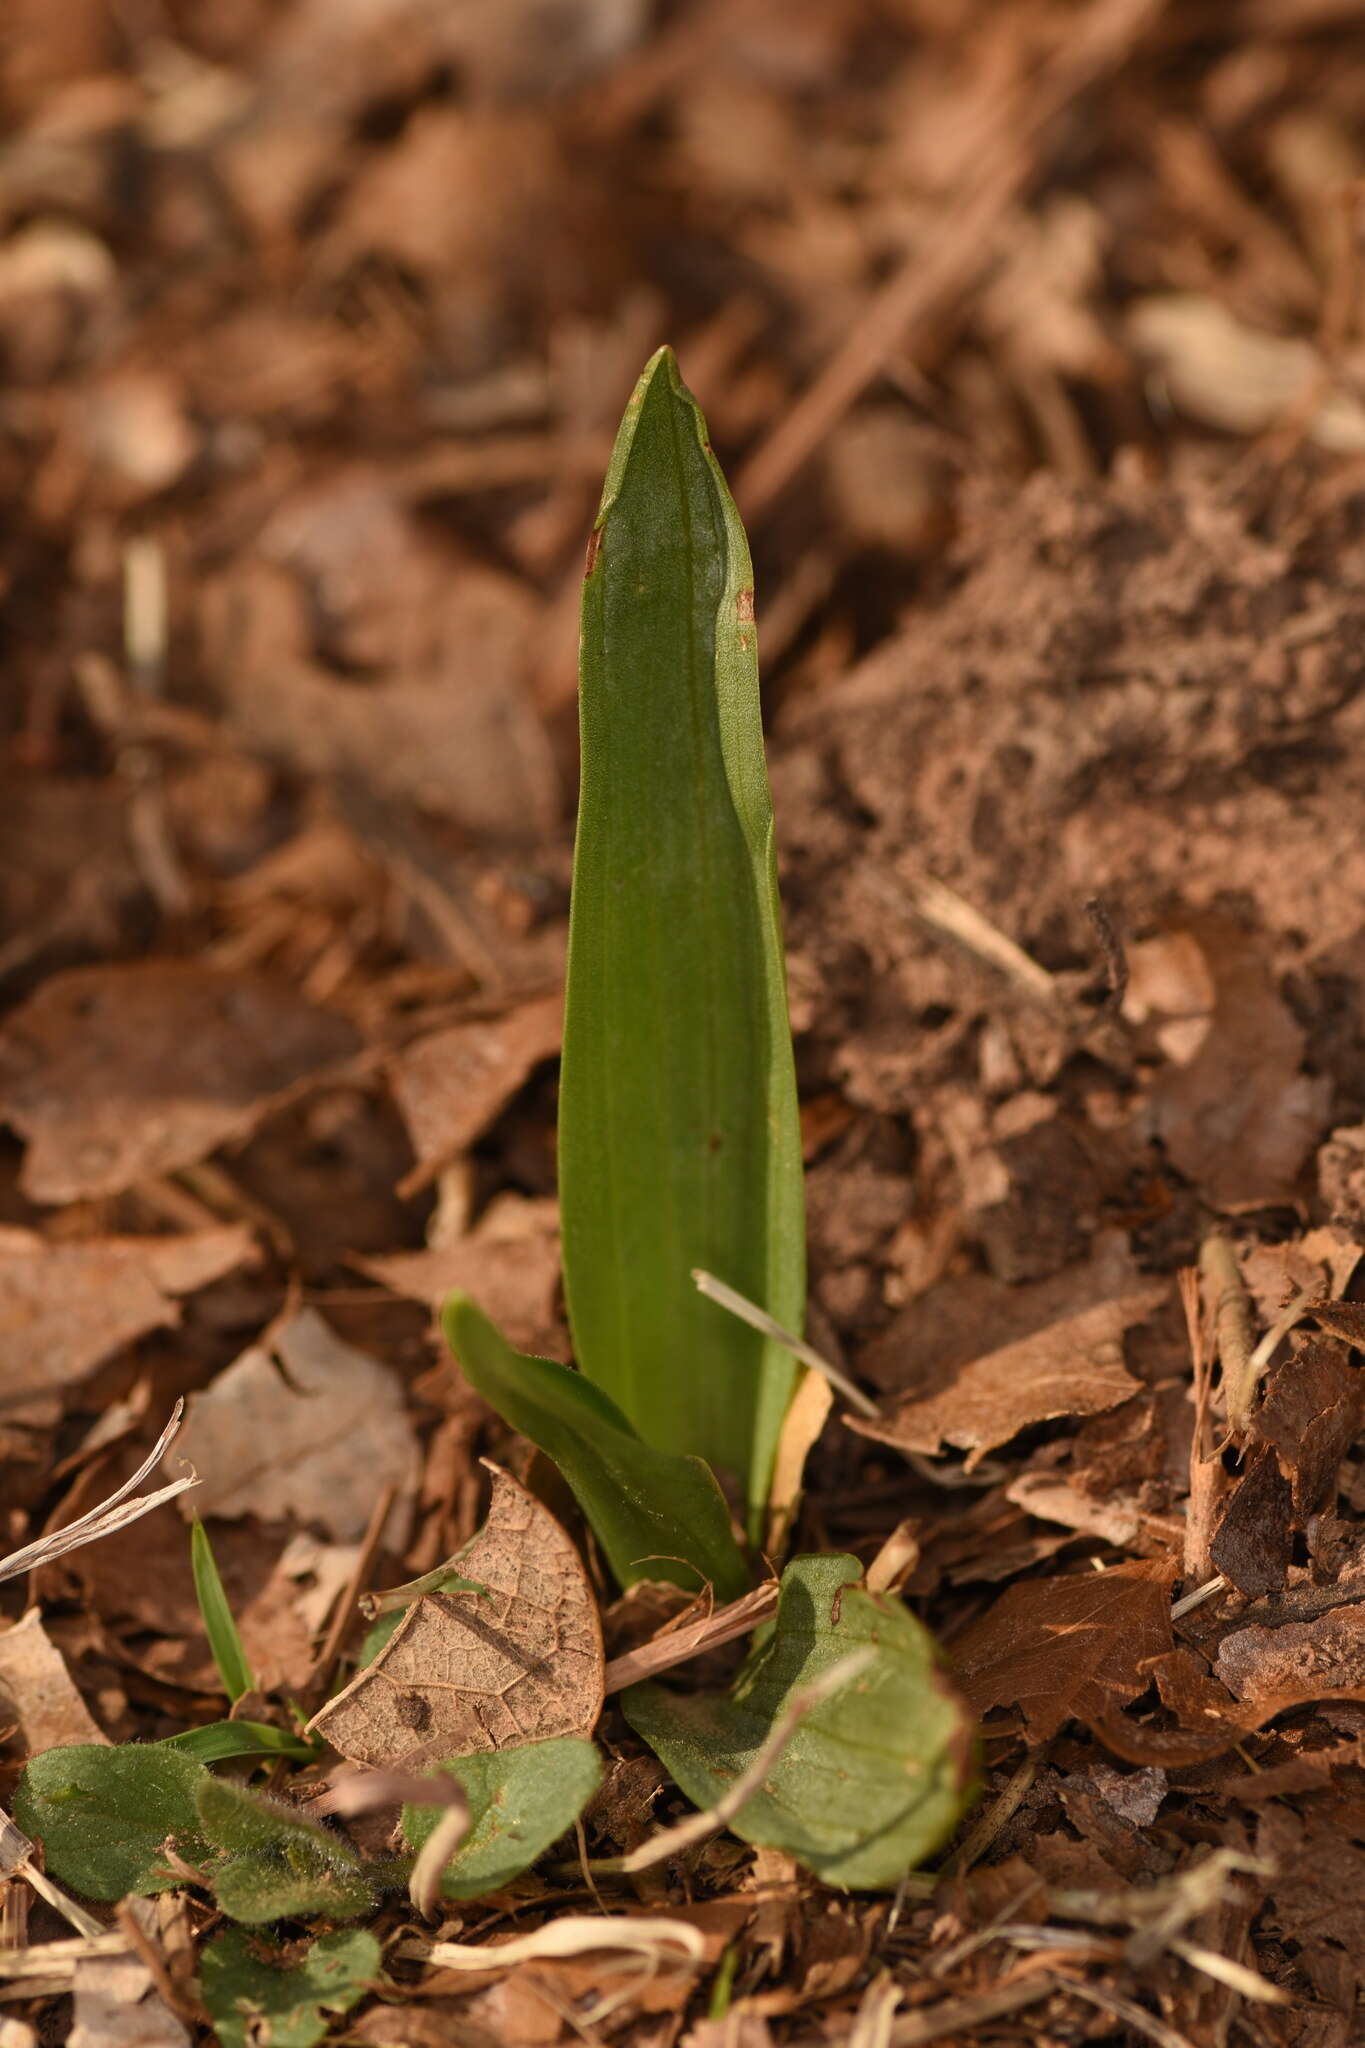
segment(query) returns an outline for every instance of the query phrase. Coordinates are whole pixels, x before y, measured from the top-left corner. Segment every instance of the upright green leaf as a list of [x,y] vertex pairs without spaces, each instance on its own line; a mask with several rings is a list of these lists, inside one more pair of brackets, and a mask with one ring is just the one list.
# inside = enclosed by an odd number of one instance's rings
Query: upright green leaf
[[209,1779],[201,1763],[161,1744],[120,1746],[82,1745],[49,1750],[30,1760],[15,1792],[14,1812],[21,1829],[42,1841],[48,1869],[56,1878],[89,1899],[110,1901],[162,1891],[182,1881],[168,1866],[165,1852],[168,1844],[186,1861],[197,1866],[209,1855],[198,1821],[196,1794]]
[[191,1563],[196,1593],[210,1648],[231,1704],[254,1688],[255,1682],[216,1563],[207,1532],[201,1520],[196,1516],[191,1527]]
[[712,1807],[753,1759],[794,1695],[852,1652],[871,1647],[876,1654],[870,1668],[809,1713],[730,1826],[745,1840],[786,1850],[832,1885],[873,1889],[890,1888],[945,1841],[969,1800],[974,1780],[973,1724],[940,1668],[932,1637],[900,1601],[862,1590],[860,1566],[851,1556],[796,1558],[783,1573],[777,1616],[728,1695],[674,1695],[655,1683],[632,1687],[621,1696],[624,1715],[699,1808]]
[[580,698],[582,778],[573,886],[560,1109],[559,1164],[566,1292],[578,1362],[655,1448],[695,1453],[740,1478],[754,1511],[762,1505],[795,1370],[789,1354],[695,1293],[690,1271],[705,1266],[799,1333],[804,1311],[804,1234],[800,1142],[758,686],[752,571],[742,525],[671,351],[663,348],[645,368],[617,436],[593,538],[583,593]]
[[[438,1767],[460,1781],[469,1800],[470,1828],[443,1875],[442,1890],[447,1897],[468,1900],[505,1887],[534,1863],[573,1824],[601,1782],[601,1761],[594,1744],[581,1738],[567,1737],[450,1760]],[[403,1835],[414,1850],[422,1848],[441,1817],[437,1807],[404,1805],[402,1819]]]
[[331,2017],[350,2011],[380,1972],[381,1948],[376,1936],[356,1929],[333,1933],[314,1941],[300,1960],[288,1961],[281,1951],[273,1961],[265,1959],[257,1940],[235,1927],[219,1935],[204,1951],[201,1990],[221,2048],[250,2048],[267,2040],[273,2048],[313,2048],[327,2033]]
[[516,1352],[467,1295],[453,1294],[441,1313],[446,1338],[470,1381],[508,1423],[526,1436],[559,1466],[605,1551],[610,1567],[623,1586],[641,1579],[662,1579],[691,1586],[708,1581],[722,1603],[747,1590],[749,1576],[731,1531],[729,1516],[713,1474],[699,1458],[673,1455],[644,1444],[615,1404],[587,1378],[556,1363]]

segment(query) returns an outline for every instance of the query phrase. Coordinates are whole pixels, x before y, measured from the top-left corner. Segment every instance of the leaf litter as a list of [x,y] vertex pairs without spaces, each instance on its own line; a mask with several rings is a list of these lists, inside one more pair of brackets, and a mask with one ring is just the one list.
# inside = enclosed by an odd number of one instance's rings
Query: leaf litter
[[[466,1546],[482,1519],[479,1455],[544,1476],[430,1346],[426,1311],[462,1287],[528,1352],[567,1357],[557,1286],[552,1068],[566,901],[573,601],[604,439],[640,359],[672,334],[752,514],[810,1193],[813,1343],[882,1408],[884,1436],[827,1422],[810,1456],[790,1546],[882,1559],[984,1717],[984,1804],[940,1863],[897,1898],[840,1898],[723,1831],[576,1902],[572,1836],[449,1916],[483,1971],[390,1952],[382,1996],[368,1928],[224,1951],[189,1885],[163,1895],[224,2039],[253,2002],[311,2041],[347,2007],[356,2038],[802,2042],[1113,2034],[1338,2048],[1359,2016],[1360,1312],[1351,1248],[1365,1233],[1358,648],[1365,615],[1357,477],[1359,34],[1338,10],[1230,7],[1192,39],[1169,7],[829,7],[562,7],[547,38],[522,9],[393,5],[230,10],[112,33],[98,9],[21,8],[0,57],[9,139],[0,169],[0,344],[14,397],[0,589],[4,609],[0,1409],[7,1547],[58,1560],[7,1592],[1,1643],[97,1728],[143,1745],[225,1714],[170,1507],[62,1559],[56,1547],[133,1472],[180,1394],[203,1416],[245,1354],[273,1399],[257,1474],[208,1512],[214,1550],[278,1727],[319,1659],[344,1678],[356,1651],[355,1590],[418,1578]],[[106,2024],[113,1981],[154,2028],[148,1977],[23,1846],[4,1850],[6,1953],[40,2031]],[[608,1781],[579,1817],[590,1865],[627,1855],[684,1808],[610,1706]],[[685,1699],[727,1700],[743,1650],[718,1614],[615,1642]],[[603,1951],[499,1963],[507,1907],[545,1948],[639,1918],[691,1928],[686,1971],[611,1970]],[[1240,1347],[1207,1286],[1189,1321],[1203,1386],[1199,1442],[1176,1276],[1196,1268],[1217,1218],[1247,1305]],[[277,1418],[305,1413],[336,1458],[295,1494]],[[331,1332],[312,1397],[276,1342],[313,1316]],[[3,1761],[13,1783],[43,1691],[19,1676]],[[1245,1372],[1294,1294],[1320,1305]],[[1124,960],[1102,955],[1085,902],[1100,895]],[[52,1956],[63,1910],[84,1952]]]

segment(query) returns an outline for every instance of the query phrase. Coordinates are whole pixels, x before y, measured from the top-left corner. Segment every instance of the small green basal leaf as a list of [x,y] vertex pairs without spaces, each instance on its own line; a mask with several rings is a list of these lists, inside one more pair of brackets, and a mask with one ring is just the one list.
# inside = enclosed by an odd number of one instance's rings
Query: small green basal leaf
[[230,1704],[254,1689],[255,1682],[217,1566],[207,1532],[201,1520],[196,1517],[191,1527],[191,1562],[196,1594],[211,1651]]
[[658,1451],[643,1442],[611,1399],[582,1375],[554,1362],[517,1353],[467,1295],[457,1293],[449,1297],[441,1314],[444,1333],[467,1378],[505,1420],[535,1444],[558,1465],[600,1541],[614,1574],[623,1586],[642,1579],[660,1579],[692,1587],[708,1581],[722,1603],[745,1592],[750,1581],[715,1477],[701,1459]]
[[107,1901],[162,1891],[182,1881],[164,1863],[167,1841],[189,1864],[202,1864],[208,1853],[199,1825],[195,1795],[208,1779],[203,1766],[192,1758],[160,1744],[119,1746],[83,1745],[45,1751],[28,1763],[15,1793],[14,1812],[20,1828],[43,1843],[47,1868],[55,1878],[89,1899]]
[[321,1753],[321,1745],[305,1740],[277,1727],[248,1720],[232,1720],[198,1726],[164,1739],[162,1746],[195,1758],[204,1765],[234,1760],[271,1756],[283,1756],[299,1760],[311,1760]]
[[350,1919],[374,1906],[374,1894],[353,1852],[336,1836],[267,1799],[207,1775],[198,1787],[196,1803],[203,1836],[223,1854],[210,1873],[219,1908],[244,1924],[257,1925],[285,1917],[324,1913],[335,1919]]
[[648,363],[625,412],[609,465],[583,587],[580,648],[581,785],[572,892],[559,1116],[559,1166],[565,1287],[578,1364],[656,1449],[697,1454],[744,1484],[753,1517],[761,1514],[796,1367],[789,1353],[697,1293],[691,1269],[710,1269],[799,1335],[805,1303],[802,1165],[769,796],[761,725],[752,567],[741,521],[710,447],[704,420],[667,347]]
[[831,1884],[863,1889],[890,1889],[945,1841],[963,1812],[975,1787],[972,1720],[944,1676],[932,1637],[898,1600],[864,1591],[858,1561],[848,1556],[797,1558],[784,1571],[776,1617],[728,1695],[674,1695],[653,1682],[629,1688],[620,1700],[626,1717],[698,1808],[712,1807],[752,1760],[794,1692],[854,1650],[874,1648],[877,1661],[805,1718],[757,1791],[730,1824],[744,1840],[785,1850]]
[[[575,1736],[455,1759],[439,1766],[462,1784],[470,1803],[470,1829],[443,1876],[442,1889],[447,1898],[470,1899],[501,1889],[530,1867],[575,1821],[601,1782],[601,1757],[593,1744]],[[403,1834],[413,1850],[421,1849],[442,1816],[440,1808],[405,1805],[402,1820]]]
[[302,1962],[290,1965],[264,1957],[259,1942],[238,1929],[231,1929],[218,1936],[207,1948],[202,1959],[201,1991],[222,2048],[250,2048],[267,2038],[271,2048],[312,2048],[325,2036],[332,2018],[350,2011],[379,1973],[381,1952],[378,1940],[366,1931],[351,1930],[329,1934],[314,1942]]

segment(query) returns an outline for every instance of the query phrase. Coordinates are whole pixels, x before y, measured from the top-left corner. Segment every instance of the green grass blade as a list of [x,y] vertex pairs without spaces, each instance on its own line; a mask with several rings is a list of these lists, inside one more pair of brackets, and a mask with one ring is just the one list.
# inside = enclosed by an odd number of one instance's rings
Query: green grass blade
[[441,1316],[444,1333],[467,1378],[497,1412],[558,1465],[603,1548],[612,1571],[624,1587],[640,1579],[661,1579],[691,1587],[709,1582],[719,1603],[733,1600],[747,1590],[749,1578],[715,1477],[701,1459],[659,1451],[641,1440],[612,1400],[582,1375],[552,1361],[517,1353],[469,1297],[456,1293],[447,1300]]
[[196,1517],[191,1528],[191,1560],[196,1593],[210,1648],[230,1703],[254,1689],[255,1683],[216,1564],[207,1532],[202,1522]]
[[582,781],[573,886],[560,1113],[559,1163],[566,1293],[579,1364],[657,1448],[696,1453],[739,1478],[753,1508],[763,1501],[795,1369],[785,1350],[695,1293],[689,1274],[705,1266],[799,1333],[804,1313],[804,1226],[799,1131],[759,698],[751,565],[742,525],[671,351],[662,349],[648,365],[629,404],[611,459],[583,591],[581,658]]

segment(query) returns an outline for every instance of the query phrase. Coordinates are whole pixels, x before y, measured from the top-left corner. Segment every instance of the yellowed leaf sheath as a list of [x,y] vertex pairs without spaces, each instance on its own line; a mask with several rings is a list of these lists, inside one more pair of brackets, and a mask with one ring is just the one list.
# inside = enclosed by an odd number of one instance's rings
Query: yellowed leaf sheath
[[582,779],[573,888],[559,1132],[565,1283],[578,1363],[658,1449],[699,1454],[743,1483],[753,1511],[762,1503],[795,1370],[787,1353],[696,1293],[690,1271],[705,1266],[798,1331],[804,1312],[804,1224],[799,1130],[760,708],[751,565],[742,525],[671,351],[662,349],[644,370],[617,436],[590,551],[583,596],[580,677]]

